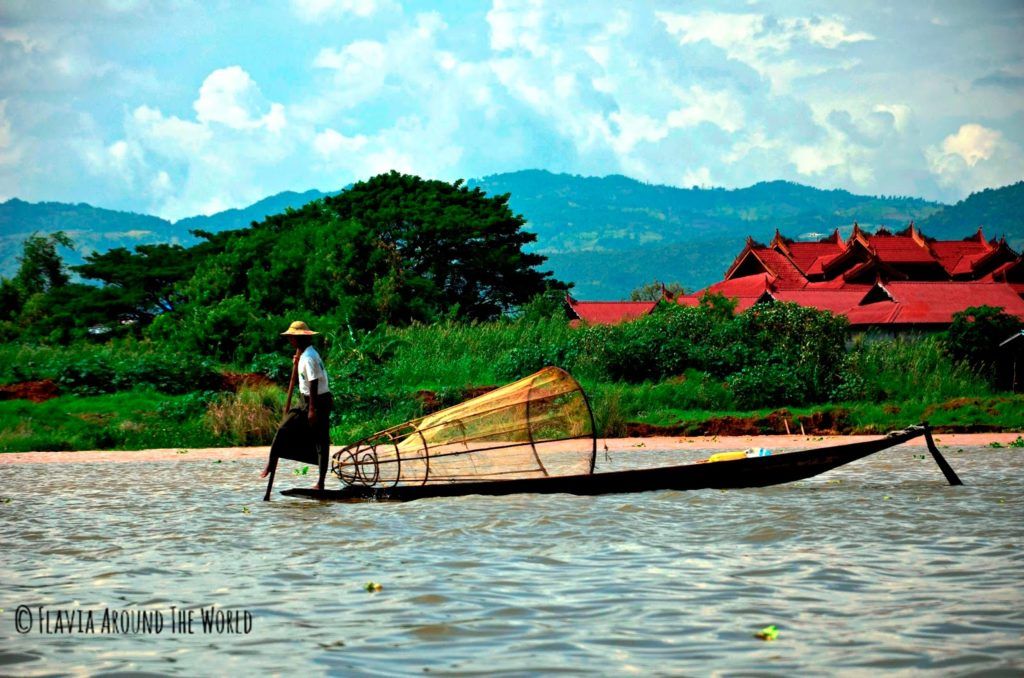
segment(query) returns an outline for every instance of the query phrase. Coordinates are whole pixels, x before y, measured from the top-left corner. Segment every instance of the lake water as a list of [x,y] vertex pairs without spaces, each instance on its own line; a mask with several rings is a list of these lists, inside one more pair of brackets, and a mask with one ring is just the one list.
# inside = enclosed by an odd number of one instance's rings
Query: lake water
[[[907,673],[1021,675],[1024,662],[1024,450],[975,448],[944,452],[967,486],[949,488],[934,463],[917,448],[900,447],[801,483],[762,489],[652,493],[589,498],[564,495],[456,498],[397,504],[331,504],[279,497],[263,504],[258,461],[0,466],[0,537],[0,675],[133,673],[190,675],[259,669],[262,673],[415,674],[680,673],[871,674],[884,669]],[[252,622],[248,633],[204,633],[198,608],[214,605]],[[142,609],[163,619],[161,632],[120,634],[117,620],[103,633],[104,610],[125,617]],[[680,454],[639,451],[601,460],[605,469],[673,463]],[[61,611],[93,615],[93,633],[57,627]],[[192,635],[171,628],[171,607],[193,609]],[[283,462],[276,488],[312,484]],[[780,630],[776,641],[764,642],[753,635],[770,623]],[[51,614],[49,628],[39,628],[39,607]],[[383,585],[378,593],[364,590],[369,580]]]

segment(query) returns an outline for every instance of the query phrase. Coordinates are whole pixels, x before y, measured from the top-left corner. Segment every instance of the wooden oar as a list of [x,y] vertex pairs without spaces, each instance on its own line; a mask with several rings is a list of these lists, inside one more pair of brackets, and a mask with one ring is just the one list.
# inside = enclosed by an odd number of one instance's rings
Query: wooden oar
[[293,368],[291,373],[284,412],[285,415],[290,411],[290,407],[293,393],[297,379],[297,373],[299,360],[301,355],[301,351],[297,349],[294,357],[293,358]]
[[951,486],[960,485],[964,484],[959,478],[952,468],[940,453],[933,440],[930,427],[925,424],[925,441],[930,453]]
[[[293,394],[297,379],[298,364],[301,353],[298,349],[293,359],[293,368],[291,373],[284,412],[285,417],[289,411]],[[276,472],[276,468],[278,460],[276,457],[271,460],[271,467],[266,491],[263,500],[269,501]]]

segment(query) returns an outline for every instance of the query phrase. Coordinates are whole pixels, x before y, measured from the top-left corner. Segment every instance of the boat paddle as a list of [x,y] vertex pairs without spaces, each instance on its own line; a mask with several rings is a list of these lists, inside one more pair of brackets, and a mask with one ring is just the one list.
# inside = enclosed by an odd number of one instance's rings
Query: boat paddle
[[931,429],[925,422],[924,426],[925,430],[925,441],[929,451],[948,482],[950,486],[963,485],[963,483],[939,451],[933,440],[931,433]]
[[[298,365],[301,354],[301,350],[297,349],[293,359],[293,366],[291,374],[286,399],[284,414],[286,417],[290,409],[292,398],[297,379]],[[269,502],[274,480],[278,459],[275,457],[270,460],[270,472],[266,492],[263,500]]]

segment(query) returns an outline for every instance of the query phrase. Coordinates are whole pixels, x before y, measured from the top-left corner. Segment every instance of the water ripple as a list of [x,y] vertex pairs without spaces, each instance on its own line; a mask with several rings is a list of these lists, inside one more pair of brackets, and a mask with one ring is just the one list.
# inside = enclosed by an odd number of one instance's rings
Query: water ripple
[[[61,466],[0,466],[1,493],[13,501],[0,505],[0,672],[23,675],[119,673],[189,675],[208,672],[214,658],[220,673],[258,667],[265,673],[460,674],[822,673],[894,670],[916,673],[1017,673],[1024,669],[1024,453],[970,448],[949,458],[968,486],[949,489],[934,465],[914,458],[915,449],[896,449],[813,479],[783,486],[739,491],[665,492],[587,498],[567,495],[451,498],[400,504],[325,504],[280,498],[263,504],[256,460],[231,464],[179,463],[70,464]],[[254,615],[252,634],[128,636],[15,634],[12,610],[22,604],[70,610],[199,608],[213,605]],[[705,454],[643,451],[601,459],[604,469],[671,463]],[[754,631],[775,623],[782,634],[771,644],[754,639]],[[376,594],[364,589],[369,580],[384,585]]]

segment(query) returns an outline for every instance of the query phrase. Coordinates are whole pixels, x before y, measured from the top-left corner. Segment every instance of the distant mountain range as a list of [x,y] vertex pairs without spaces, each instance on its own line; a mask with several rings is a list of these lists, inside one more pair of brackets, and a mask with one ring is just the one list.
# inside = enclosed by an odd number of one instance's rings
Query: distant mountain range
[[[547,265],[559,279],[575,282],[574,296],[590,299],[626,298],[631,290],[653,280],[681,283],[690,291],[720,279],[748,236],[767,242],[777,229],[792,239],[814,239],[837,229],[846,236],[855,221],[868,230],[882,226],[898,230],[914,219],[926,235],[941,238],[963,238],[983,225],[989,238],[1003,235],[1019,251],[1024,244],[1024,182],[976,193],[952,207],[912,197],[860,196],[841,190],[822,190],[784,181],[763,182],[742,189],[684,189],[647,184],[622,176],[594,178],[530,170],[489,176],[467,182],[493,195],[509,193],[512,209],[524,215],[538,240],[533,249],[549,257]],[[195,243],[190,230],[218,231],[246,227],[252,222],[329,195],[315,190],[275,194],[247,207],[172,222],[153,216],[107,210],[86,204],[28,203],[14,198],[0,205],[0,275],[10,276],[16,269],[22,241],[32,233],[67,232],[76,243],[76,251],[65,253],[69,263],[80,263],[87,252],[154,242]]]
[[173,222],[154,216],[98,208],[84,203],[70,204],[52,202],[30,203],[14,198],[0,205],[0,275],[9,276],[17,270],[22,241],[33,233],[50,233],[61,230],[67,233],[76,244],[75,250],[62,253],[69,264],[83,263],[83,257],[93,251],[102,251],[121,246],[131,248],[136,245],[165,242],[190,245],[199,241],[189,232],[196,229],[214,232],[247,227],[253,222],[329,195],[314,189],[303,193],[288,191],[271,196],[242,209],[231,209],[208,216],[195,216]]
[[653,280],[682,283],[687,290],[695,290],[720,279],[749,236],[762,240],[770,239],[776,228],[791,238],[818,238],[837,228],[849,234],[855,220],[868,229],[883,225],[902,228],[909,220],[918,220],[942,210],[943,205],[915,198],[858,196],[842,190],[826,191],[784,181],[763,182],[743,189],[685,189],[647,184],[622,176],[592,178],[530,170],[491,176],[471,183],[492,194],[511,193],[511,206],[529,220],[529,228],[538,234],[537,250],[550,258],[548,264],[558,278],[575,282],[574,296],[587,299],[619,299],[627,296],[631,290]]
[[981,225],[989,239],[1005,236],[1010,246],[1019,252],[1024,248],[1024,181],[997,189],[988,189],[972,194],[967,198],[932,215],[918,224],[926,235],[941,239],[960,239]]

